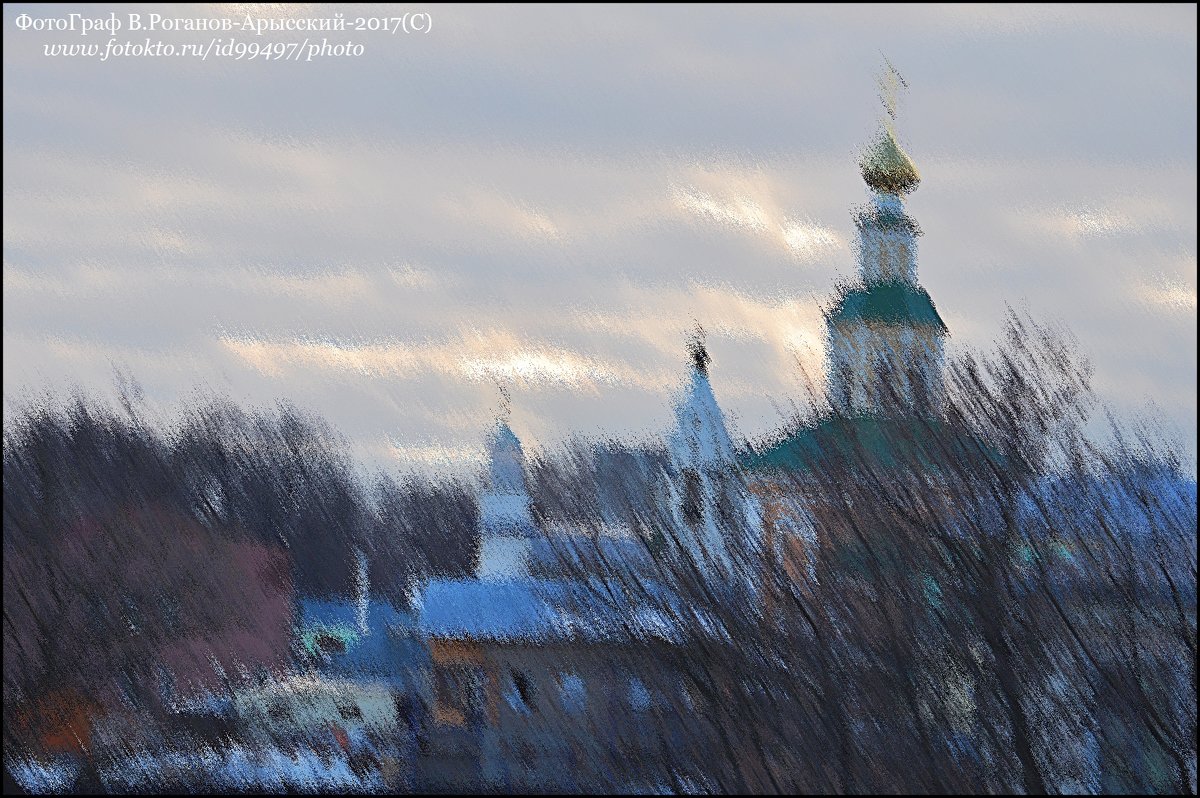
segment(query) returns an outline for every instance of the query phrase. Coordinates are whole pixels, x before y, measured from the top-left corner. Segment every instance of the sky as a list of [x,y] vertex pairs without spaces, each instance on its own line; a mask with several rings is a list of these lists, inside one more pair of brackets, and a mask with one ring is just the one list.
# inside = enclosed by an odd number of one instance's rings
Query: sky
[[922,228],[918,274],[951,330],[948,353],[989,346],[999,337],[1007,304],[1070,330],[1093,367],[1096,391],[1121,419],[1161,418],[1196,470],[1196,6],[1080,6],[338,6],[347,19],[428,12],[428,33],[117,33],[117,41],[298,43],[308,35],[363,45],[361,56],[291,60],[47,56],[46,44],[103,44],[111,37],[17,28],[16,18],[138,13],[187,18],[329,17],[336,9],[320,5],[73,6],[8,4],[3,9],[3,376],[6,419],[21,405],[78,389],[111,398],[121,380],[135,379],[148,412],[165,421],[214,392],[253,407],[287,401],[327,418],[370,469],[457,471],[475,468],[506,385],[515,430],[534,451],[576,433],[633,440],[666,431],[687,373],[686,335],[697,321],[707,330],[713,388],[738,440],[757,440],[783,425],[823,377],[823,308],[838,283],[855,276],[853,208],[868,199],[855,161],[882,119],[878,82],[885,56],[906,79],[895,127],[924,178],[907,206]]

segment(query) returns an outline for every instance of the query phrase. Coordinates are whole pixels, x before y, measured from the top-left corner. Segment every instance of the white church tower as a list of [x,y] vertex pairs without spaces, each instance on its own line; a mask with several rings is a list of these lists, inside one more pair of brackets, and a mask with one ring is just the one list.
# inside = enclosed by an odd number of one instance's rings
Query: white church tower
[[530,508],[530,498],[526,484],[524,455],[520,441],[509,426],[507,401],[487,440],[488,466],[480,499],[480,530],[481,542],[477,576],[485,580],[512,580],[528,576],[528,563],[532,537],[536,532]]
[[944,340],[948,332],[930,297],[917,280],[917,238],[922,232],[905,210],[902,196],[915,190],[921,180],[917,168],[898,143],[892,123],[895,113],[895,92],[904,82],[892,68],[883,79],[887,114],[881,134],[861,159],[862,175],[871,191],[871,203],[857,211],[859,284],[845,287],[828,315],[828,394],[832,408],[844,415],[939,415],[944,401]]
[[709,358],[701,330],[689,342],[691,369],[689,384],[675,405],[676,424],[668,440],[668,453],[672,478],[668,480],[668,498],[681,543],[700,566],[716,577],[731,576],[734,567],[730,547],[749,545],[744,534],[758,531],[759,524],[755,506],[742,481],[733,444],[727,429],[724,416],[715,399],[708,373]]

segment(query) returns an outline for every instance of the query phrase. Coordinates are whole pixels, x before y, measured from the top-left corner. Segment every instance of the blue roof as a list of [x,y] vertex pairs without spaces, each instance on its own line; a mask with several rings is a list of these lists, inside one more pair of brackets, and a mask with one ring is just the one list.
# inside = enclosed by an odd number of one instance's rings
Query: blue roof
[[433,580],[425,588],[420,598],[419,630],[427,635],[442,637],[485,637],[499,640],[546,636],[556,632],[556,616],[539,589],[540,585],[528,580],[514,581],[488,581],[473,579]]
[[[1177,588],[1192,601],[1190,608],[1194,613],[1195,579],[1196,479],[1154,466],[1122,464],[1118,473],[1046,477],[1033,485],[1019,497],[1020,524],[1027,537],[1017,548],[1019,563],[1030,567],[1026,588],[1042,588],[1044,575],[1055,594],[1076,602],[1105,603],[1116,608],[1133,598],[1140,611],[1174,610],[1174,593]],[[1138,565],[1131,573],[1123,569],[1131,560]],[[1131,576],[1133,585],[1120,584]],[[1039,559],[1040,568],[1031,567]]]
[[327,674],[352,678],[364,676],[404,683],[417,660],[424,656],[424,648],[411,634],[413,619],[410,613],[398,609],[385,602],[370,602],[367,611],[367,634],[362,634],[357,625],[357,603],[350,601],[330,601],[305,599],[300,601],[300,628],[302,637],[312,636],[319,632],[325,632],[341,638],[346,646],[343,652],[322,653],[321,671]]
[[649,638],[674,641],[681,637],[682,603],[674,594],[658,585],[638,585],[649,594],[649,600],[632,599],[622,585],[594,579],[586,581],[533,579],[497,580],[460,579],[431,581],[418,599],[421,607],[418,628],[427,637],[500,641],[563,639],[592,641]]
[[1138,546],[1153,546],[1155,532],[1183,524],[1194,528],[1196,512],[1197,485],[1194,479],[1167,471],[1144,469],[1121,478],[1116,475],[1076,477],[1052,477],[1043,479],[1018,498],[1024,526],[1032,532],[1051,534],[1060,524],[1073,531],[1092,530],[1095,535],[1106,537],[1096,520],[1098,515],[1107,522],[1114,533]]

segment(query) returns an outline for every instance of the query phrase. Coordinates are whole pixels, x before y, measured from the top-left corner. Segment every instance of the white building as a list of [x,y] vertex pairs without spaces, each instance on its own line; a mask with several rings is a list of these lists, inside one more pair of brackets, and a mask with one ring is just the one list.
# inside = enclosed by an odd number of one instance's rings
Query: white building
[[945,393],[943,377],[944,341],[948,331],[927,292],[916,279],[917,239],[921,232],[915,221],[905,212],[902,196],[916,188],[920,179],[916,166],[900,147],[889,124],[862,160],[862,174],[872,193],[871,203],[856,212],[855,219],[859,232],[858,250],[859,284],[844,287],[834,307],[827,313],[828,341],[828,396],[833,409],[843,415],[940,415]]
[[691,370],[688,386],[675,405],[676,424],[668,439],[669,472],[664,475],[665,496],[680,544],[713,581],[729,580],[734,574],[750,579],[750,573],[744,573],[746,547],[756,546],[761,525],[757,504],[747,489],[723,413],[716,400],[709,378],[708,367],[710,359],[700,334],[690,342]]
[[524,456],[521,443],[509,426],[506,419],[501,417],[488,437],[488,469],[479,502],[481,538],[477,577],[486,580],[509,580],[527,576],[532,539],[540,535],[533,521],[524,468]]

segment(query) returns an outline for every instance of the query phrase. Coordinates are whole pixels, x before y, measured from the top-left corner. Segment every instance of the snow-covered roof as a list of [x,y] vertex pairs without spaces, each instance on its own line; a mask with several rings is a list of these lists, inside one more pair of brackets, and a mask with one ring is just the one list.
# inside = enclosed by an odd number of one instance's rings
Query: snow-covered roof
[[638,590],[646,593],[640,598],[631,597],[623,585],[598,579],[580,580],[525,579],[490,581],[472,579],[434,580],[420,593],[418,630],[427,637],[500,641],[568,639],[595,642],[635,638],[677,641],[682,638],[682,601],[660,585],[637,585]]

